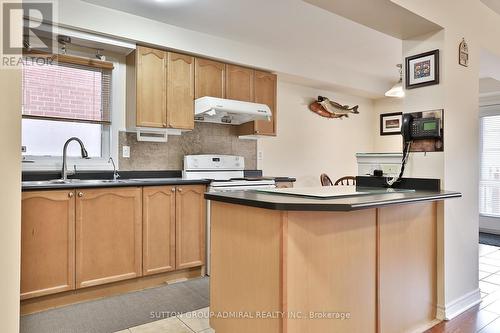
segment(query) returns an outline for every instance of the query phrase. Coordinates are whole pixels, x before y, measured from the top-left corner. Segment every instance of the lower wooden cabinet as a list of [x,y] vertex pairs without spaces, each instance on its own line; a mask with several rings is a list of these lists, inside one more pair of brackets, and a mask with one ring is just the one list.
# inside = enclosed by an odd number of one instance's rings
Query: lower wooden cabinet
[[153,187],[145,187],[143,190],[143,274],[147,275],[175,270],[175,210],[176,188],[173,186],[155,186]]
[[201,266],[205,264],[205,240],[206,218],[206,206],[204,198],[205,186],[199,185],[192,185],[188,186],[181,186],[177,188],[176,201],[176,268],[179,269]]
[[184,186],[167,186],[145,187],[143,191],[143,274],[147,275],[175,270],[201,266],[205,265],[205,243],[206,209],[204,196],[205,186],[192,185]]
[[142,189],[135,187],[121,188],[83,189],[76,191],[76,287],[79,288],[98,285],[137,277],[142,275]]
[[25,299],[93,286],[180,269],[203,266],[205,262],[205,240],[206,206],[204,197],[205,185],[187,185],[183,186],[163,186],[62,190],[24,192],[22,206],[21,299]]
[[21,248],[21,300],[74,289],[75,285],[74,275],[75,225],[75,205],[74,190],[24,192],[22,196]]

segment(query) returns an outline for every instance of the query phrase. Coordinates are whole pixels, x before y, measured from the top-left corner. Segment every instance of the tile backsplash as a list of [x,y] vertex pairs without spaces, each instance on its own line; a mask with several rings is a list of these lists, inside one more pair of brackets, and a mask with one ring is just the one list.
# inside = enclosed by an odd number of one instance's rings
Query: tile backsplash
[[[254,140],[245,140],[239,139],[234,126],[220,124],[202,123],[195,123],[195,127],[193,131],[185,132],[179,136],[172,135],[168,137],[168,142],[163,143],[151,142],[139,142],[135,133],[129,132],[120,132],[119,137],[119,166],[120,170],[181,170],[183,167],[183,159],[184,155],[196,154],[223,154],[244,156],[245,160],[245,169],[257,169],[257,142]],[[122,158],[122,146],[130,146],[130,158]]]

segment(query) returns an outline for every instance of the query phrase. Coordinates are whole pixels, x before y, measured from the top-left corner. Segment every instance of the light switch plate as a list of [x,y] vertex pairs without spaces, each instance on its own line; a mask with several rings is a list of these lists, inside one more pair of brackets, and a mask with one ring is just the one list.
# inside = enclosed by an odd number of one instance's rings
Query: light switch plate
[[263,157],[264,157],[263,151],[258,151],[257,153],[257,157],[258,161],[263,161]]
[[122,149],[122,157],[125,158],[130,158],[130,146],[123,146]]

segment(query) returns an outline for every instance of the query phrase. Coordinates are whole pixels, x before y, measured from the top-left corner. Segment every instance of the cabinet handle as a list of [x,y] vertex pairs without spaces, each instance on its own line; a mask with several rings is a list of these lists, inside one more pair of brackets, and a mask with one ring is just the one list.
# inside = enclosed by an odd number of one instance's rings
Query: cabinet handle
[[178,191],[181,192],[183,191],[182,188],[179,188]]
[[75,195],[74,194],[73,192],[69,192],[68,195],[69,198],[71,198]]
[[165,129],[167,126],[167,125],[168,124],[164,123],[162,124]]
[[171,191],[174,192],[177,190],[174,188],[172,188]]
[[79,192],[78,195],[78,197],[83,197],[84,193],[83,195],[83,192]]

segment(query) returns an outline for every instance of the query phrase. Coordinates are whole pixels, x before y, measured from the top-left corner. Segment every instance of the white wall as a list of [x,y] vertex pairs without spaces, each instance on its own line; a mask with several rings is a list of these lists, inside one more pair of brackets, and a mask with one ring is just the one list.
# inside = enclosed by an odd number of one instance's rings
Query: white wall
[[[422,49],[430,50],[438,46],[441,51],[441,87],[431,90],[427,88],[415,89],[415,94],[407,98],[408,102],[405,106],[405,112],[414,112],[416,107],[423,109],[438,106],[445,108],[443,170],[444,188],[462,192],[463,198],[446,201],[442,209],[443,220],[439,225],[438,236],[439,242],[438,251],[441,255],[438,271],[441,280],[438,304],[438,316],[451,318],[470,306],[480,301],[478,286],[478,179],[479,164],[478,147],[478,97],[479,49],[482,43],[495,44],[493,48],[500,49],[498,38],[491,35],[486,40],[482,34],[500,30],[500,19],[488,20],[483,16],[480,1],[391,0],[406,8],[445,27],[440,36],[426,36],[420,41],[416,40],[402,45],[405,54]],[[458,46],[463,37],[468,41],[470,62],[468,69],[458,65]]]
[[[1,154],[0,173],[2,177],[2,184],[0,188],[0,261],[1,272],[0,277],[0,332],[19,332],[20,263],[20,230],[21,222],[20,215],[21,193],[20,183],[21,157],[21,71],[16,69],[0,69],[0,99],[2,106],[0,113],[0,150]],[[0,37],[2,34],[2,27],[0,23]]]
[[[373,104],[371,100],[337,93],[329,91],[324,91],[289,83],[279,80],[278,87],[278,137],[261,139],[257,148],[264,153],[261,165],[266,175],[285,175],[297,178],[296,187],[319,186],[319,175],[325,171],[334,181],[342,176],[357,175],[356,152],[373,152],[373,123],[376,119],[373,110]],[[309,101],[319,95],[323,95],[341,103],[351,105],[359,104],[359,114],[351,116],[347,119],[329,119],[323,118],[309,111],[308,106]]]

